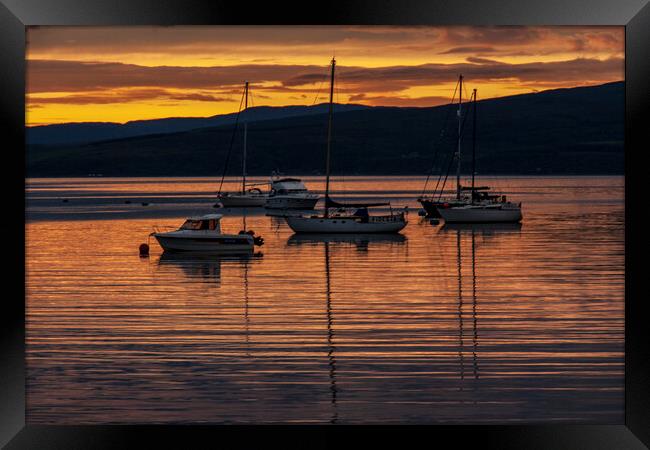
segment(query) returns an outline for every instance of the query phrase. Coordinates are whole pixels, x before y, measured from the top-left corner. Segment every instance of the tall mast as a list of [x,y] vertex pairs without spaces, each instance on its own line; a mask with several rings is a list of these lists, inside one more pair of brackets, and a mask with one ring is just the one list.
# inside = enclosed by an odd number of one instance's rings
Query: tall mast
[[472,164],[471,193],[471,198],[472,204],[474,201],[475,174],[476,154],[476,138],[477,108],[477,89],[473,89],[473,125],[472,148]]
[[457,158],[457,191],[456,196],[457,200],[460,200],[461,192],[460,176],[461,172],[461,129],[462,97],[462,87],[463,78],[462,73],[459,77],[459,96],[458,111],[457,113],[458,117],[458,121]]
[[328,217],[329,186],[330,178],[330,161],[331,139],[333,109],[334,78],[336,61],[332,57],[331,68],[330,93],[328,127],[327,142],[326,165],[326,176],[325,199],[325,209],[324,216]]
[[[244,194],[246,189],[246,170],[247,148],[247,122],[245,114],[244,116],[244,131],[243,154],[243,158],[242,181],[242,194]],[[245,105],[244,112],[246,111],[248,102],[248,97],[249,83],[247,80],[245,83]]]

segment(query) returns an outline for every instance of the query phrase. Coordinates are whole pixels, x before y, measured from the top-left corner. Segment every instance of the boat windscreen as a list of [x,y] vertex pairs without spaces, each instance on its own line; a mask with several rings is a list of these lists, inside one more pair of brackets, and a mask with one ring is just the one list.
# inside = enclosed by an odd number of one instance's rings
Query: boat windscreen
[[207,220],[196,220],[188,219],[181,227],[181,229],[188,230],[202,230],[209,229],[209,224]]

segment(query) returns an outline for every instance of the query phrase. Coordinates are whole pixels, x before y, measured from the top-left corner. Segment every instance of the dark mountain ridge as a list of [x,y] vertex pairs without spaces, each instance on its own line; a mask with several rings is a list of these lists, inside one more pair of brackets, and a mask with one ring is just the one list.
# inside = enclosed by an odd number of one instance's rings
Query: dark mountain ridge
[[[159,119],[130,121],[123,124],[108,122],[84,122],[57,124],[27,127],[27,145],[52,145],[77,144],[132,137],[144,135],[172,133],[208,127],[234,124],[237,112],[204,118],[186,117],[176,117]],[[259,121],[314,114],[324,114],[327,110],[328,104],[319,104],[310,106],[296,105],[292,106],[274,107],[262,106],[249,108],[246,113],[249,120],[254,121]],[[367,108],[367,106],[354,104],[338,105],[339,111],[349,111]]]
[[[553,90],[478,101],[478,119],[477,174],[623,174],[624,98],[624,82],[616,82],[597,86]],[[365,107],[341,112],[343,105],[337,105],[333,133],[332,170],[334,174],[426,174],[434,166],[434,173],[445,171],[456,141],[455,105],[447,105],[429,108]],[[51,146],[32,145],[27,148],[27,176],[85,176],[91,173],[107,176],[216,176],[222,173],[227,156],[233,128],[232,124],[186,131],[124,138],[92,143]],[[252,175],[267,175],[273,170],[297,174],[323,173],[326,141],[327,115],[321,111],[313,114],[254,121],[248,128],[248,172]],[[241,170],[242,131],[238,130],[228,166],[228,175],[239,175]],[[469,170],[472,115],[466,121],[463,142],[463,166]]]

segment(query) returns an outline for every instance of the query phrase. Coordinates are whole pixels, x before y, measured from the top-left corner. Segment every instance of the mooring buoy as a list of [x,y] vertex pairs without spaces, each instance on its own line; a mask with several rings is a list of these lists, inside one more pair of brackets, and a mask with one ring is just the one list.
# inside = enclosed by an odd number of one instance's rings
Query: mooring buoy
[[139,251],[140,257],[148,257],[149,255],[149,245],[145,243],[141,243],[139,247]]

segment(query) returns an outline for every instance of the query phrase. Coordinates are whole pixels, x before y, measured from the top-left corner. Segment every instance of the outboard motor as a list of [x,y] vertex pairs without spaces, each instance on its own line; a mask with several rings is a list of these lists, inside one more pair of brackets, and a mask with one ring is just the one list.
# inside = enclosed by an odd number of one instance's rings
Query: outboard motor
[[262,246],[264,243],[264,239],[260,236],[255,236],[255,234],[253,230],[242,230],[237,234],[247,234],[253,237],[253,239],[254,245],[258,246]]

